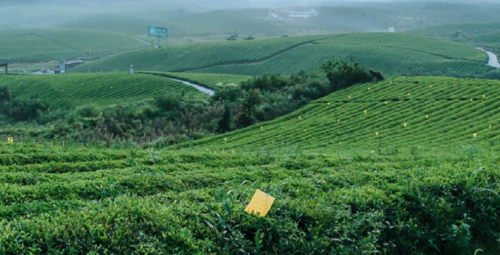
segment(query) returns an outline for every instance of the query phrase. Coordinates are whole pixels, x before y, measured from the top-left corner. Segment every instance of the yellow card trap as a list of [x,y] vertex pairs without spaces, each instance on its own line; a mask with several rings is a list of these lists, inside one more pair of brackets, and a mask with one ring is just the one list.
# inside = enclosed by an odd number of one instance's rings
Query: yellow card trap
[[269,195],[258,189],[257,189],[252,199],[248,205],[245,209],[245,212],[252,214],[258,215],[258,216],[262,217],[266,216],[275,200],[275,198]]

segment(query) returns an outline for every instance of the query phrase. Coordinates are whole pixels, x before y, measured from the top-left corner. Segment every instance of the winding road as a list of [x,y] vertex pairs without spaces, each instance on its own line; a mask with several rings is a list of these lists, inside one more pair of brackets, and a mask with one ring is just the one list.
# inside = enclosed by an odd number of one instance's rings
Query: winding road
[[210,89],[204,87],[196,84],[194,84],[190,82],[178,79],[170,78],[165,77],[168,79],[175,81],[180,82],[184,84],[195,88],[200,91],[209,95],[209,96],[213,96],[214,95],[214,91]]
[[500,64],[497,57],[494,53],[487,51],[481,48],[478,48],[481,50],[487,53],[489,57],[488,65],[489,65],[496,68],[500,68]]

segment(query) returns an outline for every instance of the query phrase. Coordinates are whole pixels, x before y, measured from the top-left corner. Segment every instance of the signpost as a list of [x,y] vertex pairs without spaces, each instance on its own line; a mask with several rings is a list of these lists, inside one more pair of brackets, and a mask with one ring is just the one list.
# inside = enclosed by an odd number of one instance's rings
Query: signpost
[[160,38],[163,38],[168,39],[169,37],[169,28],[163,27],[148,26],[148,36],[151,37],[155,37],[157,38],[157,42],[158,48],[161,48],[160,42]]

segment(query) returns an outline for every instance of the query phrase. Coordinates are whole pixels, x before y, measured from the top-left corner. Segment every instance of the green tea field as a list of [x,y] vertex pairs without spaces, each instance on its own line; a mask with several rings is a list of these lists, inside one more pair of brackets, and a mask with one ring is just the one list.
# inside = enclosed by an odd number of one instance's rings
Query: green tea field
[[77,59],[94,59],[122,52],[140,49],[149,47],[148,45],[138,41],[130,36],[124,34],[107,31],[97,30],[71,29],[37,28],[31,28],[27,29],[0,31],[0,43],[2,46],[0,49],[0,62],[36,62],[56,60],[63,61]]
[[396,77],[377,84],[359,84],[312,102],[295,113],[281,117],[273,121],[204,140],[196,141],[192,144],[209,148],[241,151],[269,150],[287,148],[294,151],[327,152],[335,153],[344,151],[355,150],[367,155],[372,151],[410,151],[420,146],[428,146],[450,148],[474,144],[474,146],[500,146],[499,130],[500,125],[499,96],[498,89],[500,82],[493,80],[462,79],[438,77]]
[[93,62],[74,68],[74,72],[126,70],[131,62],[138,70],[153,71],[218,73],[248,75],[257,75],[265,73],[275,73],[288,74],[297,72],[301,70],[310,71],[316,69],[326,60],[333,58],[341,60],[358,62],[369,68],[382,71],[385,75],[437,75],[460,76],[478,76],[496,70],[486,65],[488,58],[486,54],[472,46],[456,43],[441,39],[436,39],[408,34],[368,33],[348,34],[311,36],[247,41],[210,43],[201,43],[179,46],[173,46],[168,49],[152,49],[122,54]]
[[[14,143],[0,142],[0,253],[5,254],[321,254],[472,254],[481,250],[486,254],[495,254],[499,249],[497,237],[500,232],[498,221],[499,198],[498,109],[498,81],[428,77],[396,77],[377,84],[359,84],[315,101],[297,112],[272,121],[212,138],[161,150],[146,146],[142,148],[117,145],[113,148],[52,141],[34,143],[14,137]],[[276,198],[269,213],[263,218],[243,211],[257,188]]]
[[190,95],[200,97],[205,97],[204,94],[193,88],[172,80],[160,77],[150,75],[136,74],[132,75],[120,73],[107,73],[105,74],[80,74],[43,76],[37,75],[26,75],[0,76],[0,86],[8,86],[12,94],[24,98],[28,98],[33,95],[37,95],[42,100],[48,103],[51,110],[69,110],[81,105],[90,104],[101,106],[120,104],[129,104],[135,102],[151,99],[159,93],[174,93]]

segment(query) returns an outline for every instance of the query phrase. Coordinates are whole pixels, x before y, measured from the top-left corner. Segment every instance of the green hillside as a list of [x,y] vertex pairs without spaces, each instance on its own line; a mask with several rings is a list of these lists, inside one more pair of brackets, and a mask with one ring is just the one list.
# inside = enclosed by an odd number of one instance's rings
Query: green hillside
[[301,70],[310,71],[317,69],[325,60],[329,60],[333,57],[349,62],[358,62],[367,67],[382,71],[385,75],[423,75],[478,76],[496,70],[487,66],[487,54],[471,46],[440,39],[436,39],[407,34],[367,33],[363,34],[352,34],[311,36],[235,42],[203,43],[170,47],[167,54],[164,49],[151,49],[126,53],[100,60],[75,68],[73,72],[100,71],[125,71],[130,62],[139,70],[156,71],[206,73],[218,73],[248,75],[257,75],[265,73],[275,73],[288,74],[297,72]]
[[462,145],[483,143],[489,146],[498,146],[500,141],[500,107],[498,89],[500,82],[493,80],[461,79],[433,77],[398,77],[376,84],[359,84],[315,101],[298,111],[272,121],[208,139],[197,141],[191,145],[227,150],[248,151],[292,148],[298,151],[335,152],[353,149],[358,150],[365,154],[377,149],[401,151],[408,151],[419,146],[443,148],[461,147]]
[[500,55],[500,23],[496,22],[497,23],[477,23],[455,24],[450,24],[422,29],[411,30],[410,32],[415,34],[438,37],[474,45],[493,52],[498,55]]
[[[302,154],[289,150],[261,152],[256,146],[251,153],[243,154],[238,147],[233,155],[229,150],[213,152],[213,148],[198,147],[195,151],[163,151],[132,148],[120,149],[98,148],[68,143],[58,146],[56,141],[40,144],[18,141],[15,136],[14,144],[0,143],[0,253],[8,255],[28,253],[41,254],[91,253],[138,254],[219,254],[258,251],[266,254],[347,254],[352,255],[368,253],[407,254],[446,254],[469,255],[480,249],[491,255],[498,251],[497,235],[500,231],[497,213],[500,208],[498,201],[498,155],[496,151],[484,146],[463,147],[455,151],[437,151],[427,147],[413,150],[410,154],[401,154],[393,150],[390,154],[383,148],[372,154],[368,152],[349,154]],[[257,188],[277,198],[265,218],[244,212]],[[303,121],[322,120],[319,116],[304,115]],[[366,140],[366,146],[379,144],[373,140]],[[313,107],[323,107],[324,103],[317,102]],[[249,137],[255,136],[254,131],[247,130]]]
[[122,52],[140,49],[150,47],[125,34],[99,30],[67,29],[39,28],[31,28],[27,29],[23,28],[18,30],[10,30],[0,34],[0,62],[35,62],[56,60],[60,61],[76,59],[94,59]]
[[109,74],[81,74],[59,75],[28,75],[0,76],[0,86],[7,86],[11,89],[12,94],[21,98],[28,98],[32,95],[37,94],[40,99],[49,104],[51,110],[61,109],[68,110],[80,105],[93,104],[101,106],[119,104],[126,104],[147,99],[151,99],[159,93],[183,93],[195,96],[204,97],[204,94],[193,88],[180,83],[165,78],[148,75],[134,74],[136,75],[108,73]]

